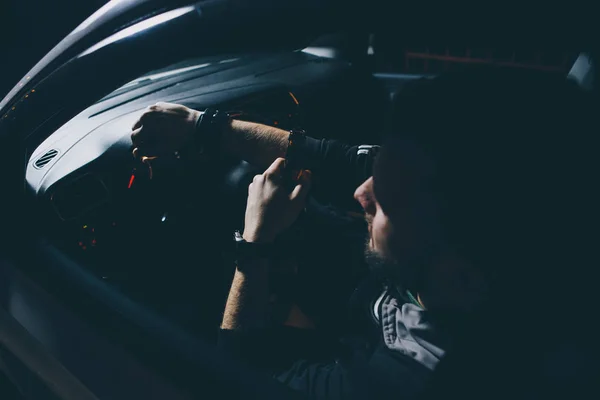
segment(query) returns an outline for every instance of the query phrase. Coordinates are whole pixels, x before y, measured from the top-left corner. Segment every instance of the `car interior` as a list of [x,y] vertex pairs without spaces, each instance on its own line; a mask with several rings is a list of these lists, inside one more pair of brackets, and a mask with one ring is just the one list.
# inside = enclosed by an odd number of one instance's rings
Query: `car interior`
[[[154,161],[151,169],[131,156],[131,127],[147,107],[159,101],[182,104],[199,111],[211,107],[238,113],[238,118],[287,129],[303,128],[312,136],[340,139],[352,144],[378,143],[386,103],[407,80],[426,78],[426,74],[388,74],[380,77],[343,59],[313,55],[318,46],[313,45],[302,51],[278,54],[237,54],[185,60],[141,76],[107,95],[60,127],[33,151],[26,172],[27,188],[36,203],[37,219],[43,229],[45,250],[67,257],[81,269],[112,289],[159,312],[170,320],[203,335],[214,333],[222,311],[232,270],[227,267],[226,253],[232,231],[243,227],[243,215],[248,186],[254,175],[263,172],[239,159],[192,160],[182,157]],[[360,255],[339,249],[360,247],[362,224],[330,209],[323,209],[315,199],[302,227],[305,231],[303,238],[339,237],[340,247],[330,242],[327,249],[318,245],[319,240],[296,247],[312,248],[315,257],[304,259],[300,271],[325,269],[328,265],[355,264]],[[370,97],[371,101],[344,118],[355,106],[353,92]],[[565,67],[573,63],[573,55],[563,55]],[[353,280],[361,276],[361,266],[356,265]],[[323,282],[323,296],[332,282]],[[346,288],[352,289],[356,282],[346,282]],[[356,207],[350,200],[345,211]],[[340,272],[331,278],[347,275]]]
[[[537,70],[541,73],[571,75],[582,85],[590,85],[592,65],[579,51],[497,50],[467,47],[409,48],[397,45],[396,38],[384,32],[338,32],[316,35],[289,50],[249,50],[230,48],[207,55],[173,51],[162,59],[146,63],[154,68],[124,66],[118,77],[109,78],[114,71],[103,60],[117,53],[120,61],[137,46],[148,46],[148,37],[176,37],[191,20],[176,27],[151,27],[64,62],[45,83],[28,86],[18,104],[1,117],[28,134],[19,142],[26,151],[18,157],[25,159],[23,201],[28,214],[11,217],[22,221],[14,234],[29,239],[25,254],[18,252],[23,267],[2,271],[4,286],[20,273],[44,284],[42,289],[85,323],[80,328],[61,331],[52,317],[26,320],[18,316],[18,301],[4,293],[18,293],[14,287],[3,292],[3,304],[31,330],[39,329],[39,339],[73,370],[81,361],[67,353],[80,351],[79,337],[89,331],[99,332],[157,371],[194,393],[194,375],[185,368],[203,363],[203,343],[214,343],[234,269],[230,254],[234,229],[242,229],[248,183],[262,170],[241,160],[223,156],[207,160],[175,154],[155,161],[150,168],[131,157],[131,127],[148,106],[160,101],[182,104],[200,111],[210,107],[234,113],[235,117],[285,129],[302,128],[312,137],[338,139],[353,144],[378,144],[391,98],[410,82],[457,68],[485,64]],[[332,206],[323,198],[312,198],[301,219],[279,243],[289,249],[289,259],[298,261],[298,271],[292,287],[282,278],[279,293],[293,293],[298,304],[324,334],[334,337],[342,330],[359,329],[365,316],[355,308],[331,317],[331,312],[366,294],[356,292],[356,285],[368,273],[363,261],[364,223],[357,203]],[[66,78],[70,83],[55,109],[40,111]],[[89,387],[100,387],[102,381],[89,378],[95,373],[85,370],[82,378]],[[82,98],[73,104],[64,99],[78,92]],[[40,115],[21,122],[37,111]],[[166,48],[167,38],[157,46]]]

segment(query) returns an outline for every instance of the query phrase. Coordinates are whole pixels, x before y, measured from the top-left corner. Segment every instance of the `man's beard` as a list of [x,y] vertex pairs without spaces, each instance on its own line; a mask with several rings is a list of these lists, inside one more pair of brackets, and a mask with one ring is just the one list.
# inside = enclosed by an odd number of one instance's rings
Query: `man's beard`
[[365,260],[370,269],[371,274],[380,280],[392,285],[402,294],[409,290],[417,292],[419,285],[418,266],[419,264],[417,260],[412,260],[408,257],[404,260],[400,261],[383,256],[378,252],[372,249],[369,244],[371,239],[368,239],[366,244],[365,253]]

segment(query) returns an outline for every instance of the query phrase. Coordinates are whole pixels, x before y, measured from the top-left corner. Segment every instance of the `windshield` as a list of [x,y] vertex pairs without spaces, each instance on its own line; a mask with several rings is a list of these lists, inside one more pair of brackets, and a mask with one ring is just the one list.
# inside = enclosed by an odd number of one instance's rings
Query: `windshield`
[[240,57],[228,56],[216,57],[205,57],[189,59],[163,68],[151,71],[125,84],[101,99],[97,103],[104,101],[117,96],[159,81],[189,73],[194,76],[198,75],[194,72],[200,72],[208,67],[221,65],[231,63],[240,59]]

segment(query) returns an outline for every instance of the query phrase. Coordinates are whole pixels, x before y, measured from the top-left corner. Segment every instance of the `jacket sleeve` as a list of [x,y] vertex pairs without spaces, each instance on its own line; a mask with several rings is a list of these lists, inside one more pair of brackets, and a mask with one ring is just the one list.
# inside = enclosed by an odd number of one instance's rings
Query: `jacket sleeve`
[[273,373],[288,368],[297,360],[302,359],[311,360],[323,360],[331,351],[333,344],[330,340],[312,330],[294,328],[283,326],[270,328],[249,330],[219,330],[218,339],[218,348],[222,351],[253,366]]
[[309,169],[313,172],[313,194],[319,201],[342,207],[355,206],[353,195],[356,188],[372,175],[373,162],[379,149],[378,145],[366,145],[352,146],[336,140],[317,139],[307,136],[294,150],[294,163],[298,168]]
[[310,331],[290,328],[276,329],[269,330],[245,331],[221,330],[219,334],[218,343],[219,349],[255,368],[259,368],[292,389],[302,393],[310,398],[333,400],[352,397],[353,391],[350,383],[349,372],[345,365],[338,362],[325,360],[319,355],[324,345],[316,334]]

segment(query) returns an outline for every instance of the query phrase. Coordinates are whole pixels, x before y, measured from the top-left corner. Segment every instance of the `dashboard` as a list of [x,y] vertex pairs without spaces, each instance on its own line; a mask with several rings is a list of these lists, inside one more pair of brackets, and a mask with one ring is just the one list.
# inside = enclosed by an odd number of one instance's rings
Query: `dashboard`
[[[46,207],[48,224],[53,233],[52,238],[70,253],[83,260],[103,278],[115,277],[116,271],[111,271],[104,256],[125,253],[128,249],[119,243],[137,243],[132,237],[142,231],[153,237],[144,239],[145,247],[152,249],[151,243],[160,242],[163,249],[173,236],[173,230],[186,231],[185,226],[195,215],[214,207],[205,194],[197,192],[200,184],[216,198],[222,197],[222,183],[238,166],[240,160],[216,159],[208,163],[197,160],[173,158],[154,160],[151,171],[147,165],[134,160],[131,155],[130,128],[145,108],[124,114],[93,128],[91,132],[75,141],[71,134],[56,132],[64,138],[51,144],[51,149],[59,151],[53,160],[40,169],[35,167],[35,163],[46,154],[48,150],[32,158],[31,171],[27,176],[30,187],[34,187],[34,178],[38,178],[36,196]],[[245,112],[241,118],[289,129],[299,124],[300,109],[292,92],[281,88],[255,88],[249,95],[232,89],[230,101],[218,103],[218,108]],[[70,129],[69,123],[60,130]],[[73,126],[78,126],[77,121],[72,121]]]

